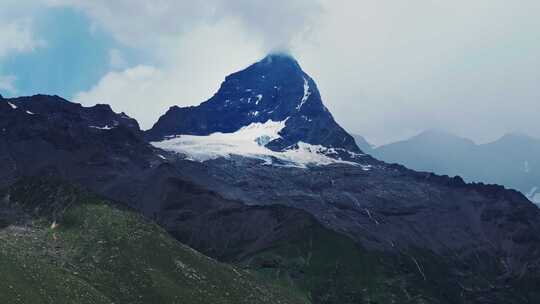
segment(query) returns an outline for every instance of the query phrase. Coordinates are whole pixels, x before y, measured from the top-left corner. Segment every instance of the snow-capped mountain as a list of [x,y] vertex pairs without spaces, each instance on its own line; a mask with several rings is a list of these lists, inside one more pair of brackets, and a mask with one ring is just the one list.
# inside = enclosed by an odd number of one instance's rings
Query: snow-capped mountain
[[221,156],[238,155],[261,158],[267,161],[276,160],[304,165],[310,163],[324,164],[343,161],[354,160],[360,157],[361,152],[350,135],[338,125],[331,114],[322,102],[320,94],[313,79],[303,71],[295,59],[286,54],[273,54],[241,71],[227,76],[217,93],[212,97],[198,106],[181,108],[174,106],[146,133],[146,137],[158,147],[184,153],[193,159],[205,160]]

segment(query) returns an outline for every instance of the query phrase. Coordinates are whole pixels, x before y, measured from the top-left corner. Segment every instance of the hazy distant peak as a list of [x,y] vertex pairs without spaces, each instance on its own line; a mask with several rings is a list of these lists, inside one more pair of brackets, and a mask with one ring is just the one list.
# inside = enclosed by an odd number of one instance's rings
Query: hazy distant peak
[[473,140],[463,137],[459,136],[444,130],[440,129],[428,129],[409,139],[404,141],[424,141],[444,143],[453,143],[451,144],[459,143],[467,145],[476,145]]
[[519,141],[539,141],[539,139],[533,137],[523,133],[516,132],[512,132],[504,135],[496,141],[514,141],[518,140]]

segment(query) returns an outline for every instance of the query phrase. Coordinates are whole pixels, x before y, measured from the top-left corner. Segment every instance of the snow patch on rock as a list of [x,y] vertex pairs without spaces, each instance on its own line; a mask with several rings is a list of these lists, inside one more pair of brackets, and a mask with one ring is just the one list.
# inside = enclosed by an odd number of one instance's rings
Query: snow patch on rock
[[262,100],[263,96],[262,94],[258,94],[256,97],[257,99],[255,103],[257,106],[261,100]]
[[529,200],[534,203],[540,206],[540,192],[538,192],[539,188],[537,187],[533,187],[526,195]]
[[114,127],[106,125],[102,127],[96,126],[88,126],[91,128],[102,130],[110,130],[114,128]]
[[306,78],[304,76],[304,94],[299,105],[295,108],[298,110],[300,110],[302,106],[306,103],[311,94],[310,87],[308,82]]
[[[282,121],[275,121],[269,120],[264,123],[253,123],[232,133],[225,133],[217,132],[207,136],[181,135],[169,138],[162,141],[150,143],[155,147],[185,155],[187,159],[202,162],[223,157],[228,158],[235,155],[263,160],[268,165],[287,166],[305,168],[309,165],[327,165],[335,163],[344,163],[354,165],[360,165],[354,162],[344,161],[330,156],[339,154],[336,149],[300,142],[293,147],[284,151],[273,151],[265,147],[268,143],[280,137],[279,133],[285,126],[287,119]],[[369,166],[363,166],[364,170],[369,170]]]

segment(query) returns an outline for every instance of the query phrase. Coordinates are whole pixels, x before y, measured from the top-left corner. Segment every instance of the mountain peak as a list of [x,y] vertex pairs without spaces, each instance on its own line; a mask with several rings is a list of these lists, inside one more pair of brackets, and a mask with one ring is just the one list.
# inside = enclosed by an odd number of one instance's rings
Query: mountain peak
[[209,99],[198,106],[185,108],[171,107],[146,134],[147,138],[152,141],[160,141],[181,135],[208,136],[214,133],[233,133],[252,125],[261,130],[260,125],[268,123],[273,126],[277,121],[282,128],[268,140],[263,140],[264,146],[274,152],[295,149],[306,144],[325,149],[340,149],[355,154],[361,152],[354,140],[344,129],[339,126],[323,103],[315,81],[303,71],[298,63],[292,56],[282,53],[273,53],[244,69],[227,76],[217,92]]
[[410,139],[417,138],[458,138],[463,139],[463,138],[455,134],[443,129],[437,128],[431,128],[422,131]]
[[259,64],[272,65],[290,65],[295,67],[300,68],[300,66],[297,60],[290,54],[283,52],[273,52],[275,53],[270,53],[257,63]]
[[416,142],[431,143],[448,144],[457,144],[473,146],[476,145],[471,139],[465,138],[452,133],[443,129],[434,128],[432,129],[428,129],[409,139],[403,142],[411,142],[409,141]]
[[[305,78],[309,78],[309,76],[304,72],[296,59],[289,54],[283,53],[270,53],[262,59],[242,70],[234,73],[226,77],[224,84],[231,80],[236,80],[246,85],[254,86],[263,82],[269,83],[273,83],[276,85],[283,84],[284,81],[289,80]],[[294,83],[287,83],[288,86]]]

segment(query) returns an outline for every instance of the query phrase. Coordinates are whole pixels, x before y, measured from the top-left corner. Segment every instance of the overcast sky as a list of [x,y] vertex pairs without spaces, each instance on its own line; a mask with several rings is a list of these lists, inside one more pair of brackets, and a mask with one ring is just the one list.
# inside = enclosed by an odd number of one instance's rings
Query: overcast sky
[[410,136],[430,128],[442,129],[483,142],[495,139],[508,132],[518,132],[540,137],[540,0],[411,0],[407,1],[383,0],[221,0],[195,1],[173,0],[3,0],[0,4],[0,93],[5,96],[40,93],[57,94],[84,104],[110,103],[116,111],[123,111],[138,119],[143,128],[149,128],[170,105],[195,105],[207,99],[215,92],[226,75],[249,65],[273,50],[287,50],[295,56],[302,66],[317,82],[325,103],[339,122],[350,132],[362,135],[375,144],[381,144]]

